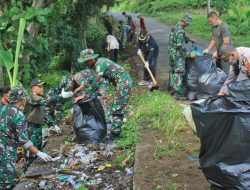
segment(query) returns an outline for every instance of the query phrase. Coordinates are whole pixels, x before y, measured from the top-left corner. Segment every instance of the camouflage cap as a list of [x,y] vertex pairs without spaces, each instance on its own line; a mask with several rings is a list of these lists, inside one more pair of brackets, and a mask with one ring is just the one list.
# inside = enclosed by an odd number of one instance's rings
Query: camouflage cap
[[81,51],[80,54],[80,58],[78,58],[78,62],[80,63],[84,63],[85,61],[97,58],[99,55],[100,54],[94,54],[94,51],[91,49],[85,49]]
[[15,87],[11,88],[9,95],[9,102],[12,103],[16,103],[20,101],[24,98],[28,96],[27,92],[24,88],[20,87]]
[[191,24],[192,22],[192,16],[190,14],[186,14],[182,16],[181,20],[188,24]]

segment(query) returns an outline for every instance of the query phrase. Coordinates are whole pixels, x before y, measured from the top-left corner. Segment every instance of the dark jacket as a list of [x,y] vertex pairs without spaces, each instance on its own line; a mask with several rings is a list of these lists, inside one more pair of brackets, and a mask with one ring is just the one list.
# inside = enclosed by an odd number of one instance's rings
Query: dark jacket
[[139,40],[138,43],[138,48],[141,49],[144,55],[145,62],[146,61],[150,61],[153,57],[157,57],[159,53],[159,48],[154,38],[149,34],[147,35],[149,35],[149,39],[147,41],[143,41]]

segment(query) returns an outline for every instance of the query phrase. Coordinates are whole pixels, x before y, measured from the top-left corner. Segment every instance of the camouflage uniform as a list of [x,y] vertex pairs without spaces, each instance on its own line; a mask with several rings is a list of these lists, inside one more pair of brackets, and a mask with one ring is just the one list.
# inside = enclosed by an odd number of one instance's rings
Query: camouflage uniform
[[[51,102],[54,102],[59,100],[59,96],[54,96],[49,100],[46,99],[33,93],[28,98],[28,100],[26,108],[26,117],[28,116],[27,114],[30,108],[32,109],[34,107],[39,107],[44,106],[45,112],[44,118],[46,121],[46,122],[50,123],[51,127],[55,125],[55,122],[51,117],[48,110],[50,109],[45,109],[45,105],[46,106],[48,107]],[[38,148],[39,150],[42,149],[42,124],[44,123],[39,124],[31,123],[33,122],[28,122],[28,125],[29,139],[33,142],[34,146]]]
[[95,65],[96,74],[95,75],[95,79],[88,88],[84,89],[88,95],[91,92],[95,91],[98,87],[102,78],[106,78],[116,86],[116,92],[115,90],[114,100],[111,109],[111,118],[112,124],[111,131],[118,134],[121,132],[121,128],[123,124],[124,112],[131,93],[131,89],[133,85],[133,82],[129,74],[119,65],[108,59],[104,58],[99,58]]
[[1,100],[0,103],[0,107],[4,105],[5,105]]
[[12,189],[13,185],[16,174],[17,149],[20,145],[27,149],[29,147],[33,145],[31,141],[29,141],[28,136],[27,129],[27,125],[25,117],[22,111],[18,108],[12,104],[20,101],[27,95],[25,90],[19,87],[14,87],[10,92],[10,104],[2,106],[0,109],[0,153],[1,157],[0,162],[0,189]]
[[122,48],[126,48],[127,41],[128,35],[129,31],[130,33],[131,28],[130,26],[125,24],[122,22],[120,22],[120,27],[119,25],[120,29],[120,33],[119,37],[120,43]]
[[[178,23],[172,27],[169,38],[169,44],[168,48],[169,58],[170,69],[169,74],[169,87],[170,93],[176,97],[181,97],[186,96],[185,83],[186,68],[185,67],[185,59],[189,57],[190,57],[189,53],[185,47],[184,48],[184,43],[188,43],[190,39],[185,36],[185,31],[184,26],[180,23]],[[190,24],[192,21],[191,17],[187,15],[183,16],[183,20],[185,19],[191,19],[191,21],[189,20]]]
[[[57,101],[54,101],[54,97],[58,96],[61,92],[61,88],[60,87],[56,87],[51,89],[50,89],[48,93],[46,94],[46,98],[50,104],[45,107],[46,111],[46,113],[49,113],[49,116],[46,115],[46,117],[45,121],[48,126],[48,127],[52,127],[56,124],[55,123],[57,124],[62,120],[63,116],[63,111],[62,104],[58,98]],[[54,121],[50,111],[53,110],[54,116]]]
[[[67,84],[65,88],[66,91],[69,91],[74,89],[80,86],[84,85],[87,87],[94,82],[94,77],[95,71],[91,69],[86,69],[79,72],[72,76],[72,80],[70,80]],[[109,92],[108,83],[104,78],[102,78],[98,86],[97,91],[99,93],[98,98],[100,101],[103,107],[105,115],[105,118],[107,123],[111,123],[110,110],[109,106],[108,105]],[[96,91],[89,91],[89,94],[91,94]],[[82,92],[82,93],[86,93],[84,89]]]

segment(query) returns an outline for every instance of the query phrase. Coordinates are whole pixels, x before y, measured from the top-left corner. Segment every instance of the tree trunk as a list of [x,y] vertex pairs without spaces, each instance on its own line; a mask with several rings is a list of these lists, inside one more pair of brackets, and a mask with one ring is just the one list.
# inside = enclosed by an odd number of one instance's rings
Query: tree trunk
[[3,70],[3,66],[1,64],[0,67],[0,86],[4,86],[4,78],[3,74],[4,74]]
[[[31,42],[33,41],[38,31],[39,27],[38,25],[37,25],[33,22],[29,23],[29,24],[27,28],[27,30],[29,34]],[[44,5],[44,0],[33,0],[32,7],[43,7]]]
[[207,5],[207,13],[208,15],[211,11],[211,2],[212,1],[208,0]]

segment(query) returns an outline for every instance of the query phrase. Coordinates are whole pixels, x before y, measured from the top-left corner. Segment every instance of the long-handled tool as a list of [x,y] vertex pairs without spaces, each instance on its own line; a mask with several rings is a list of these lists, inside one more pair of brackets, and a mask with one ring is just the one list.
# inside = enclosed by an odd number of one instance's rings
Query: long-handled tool
[[148,90],[151,91],[159,89],[159,87],[150,69],[148,65],[147,66],[144,58],[143,55],[139,55],[145,66],[145,67],[147,70],[153,82],[153,86]]

